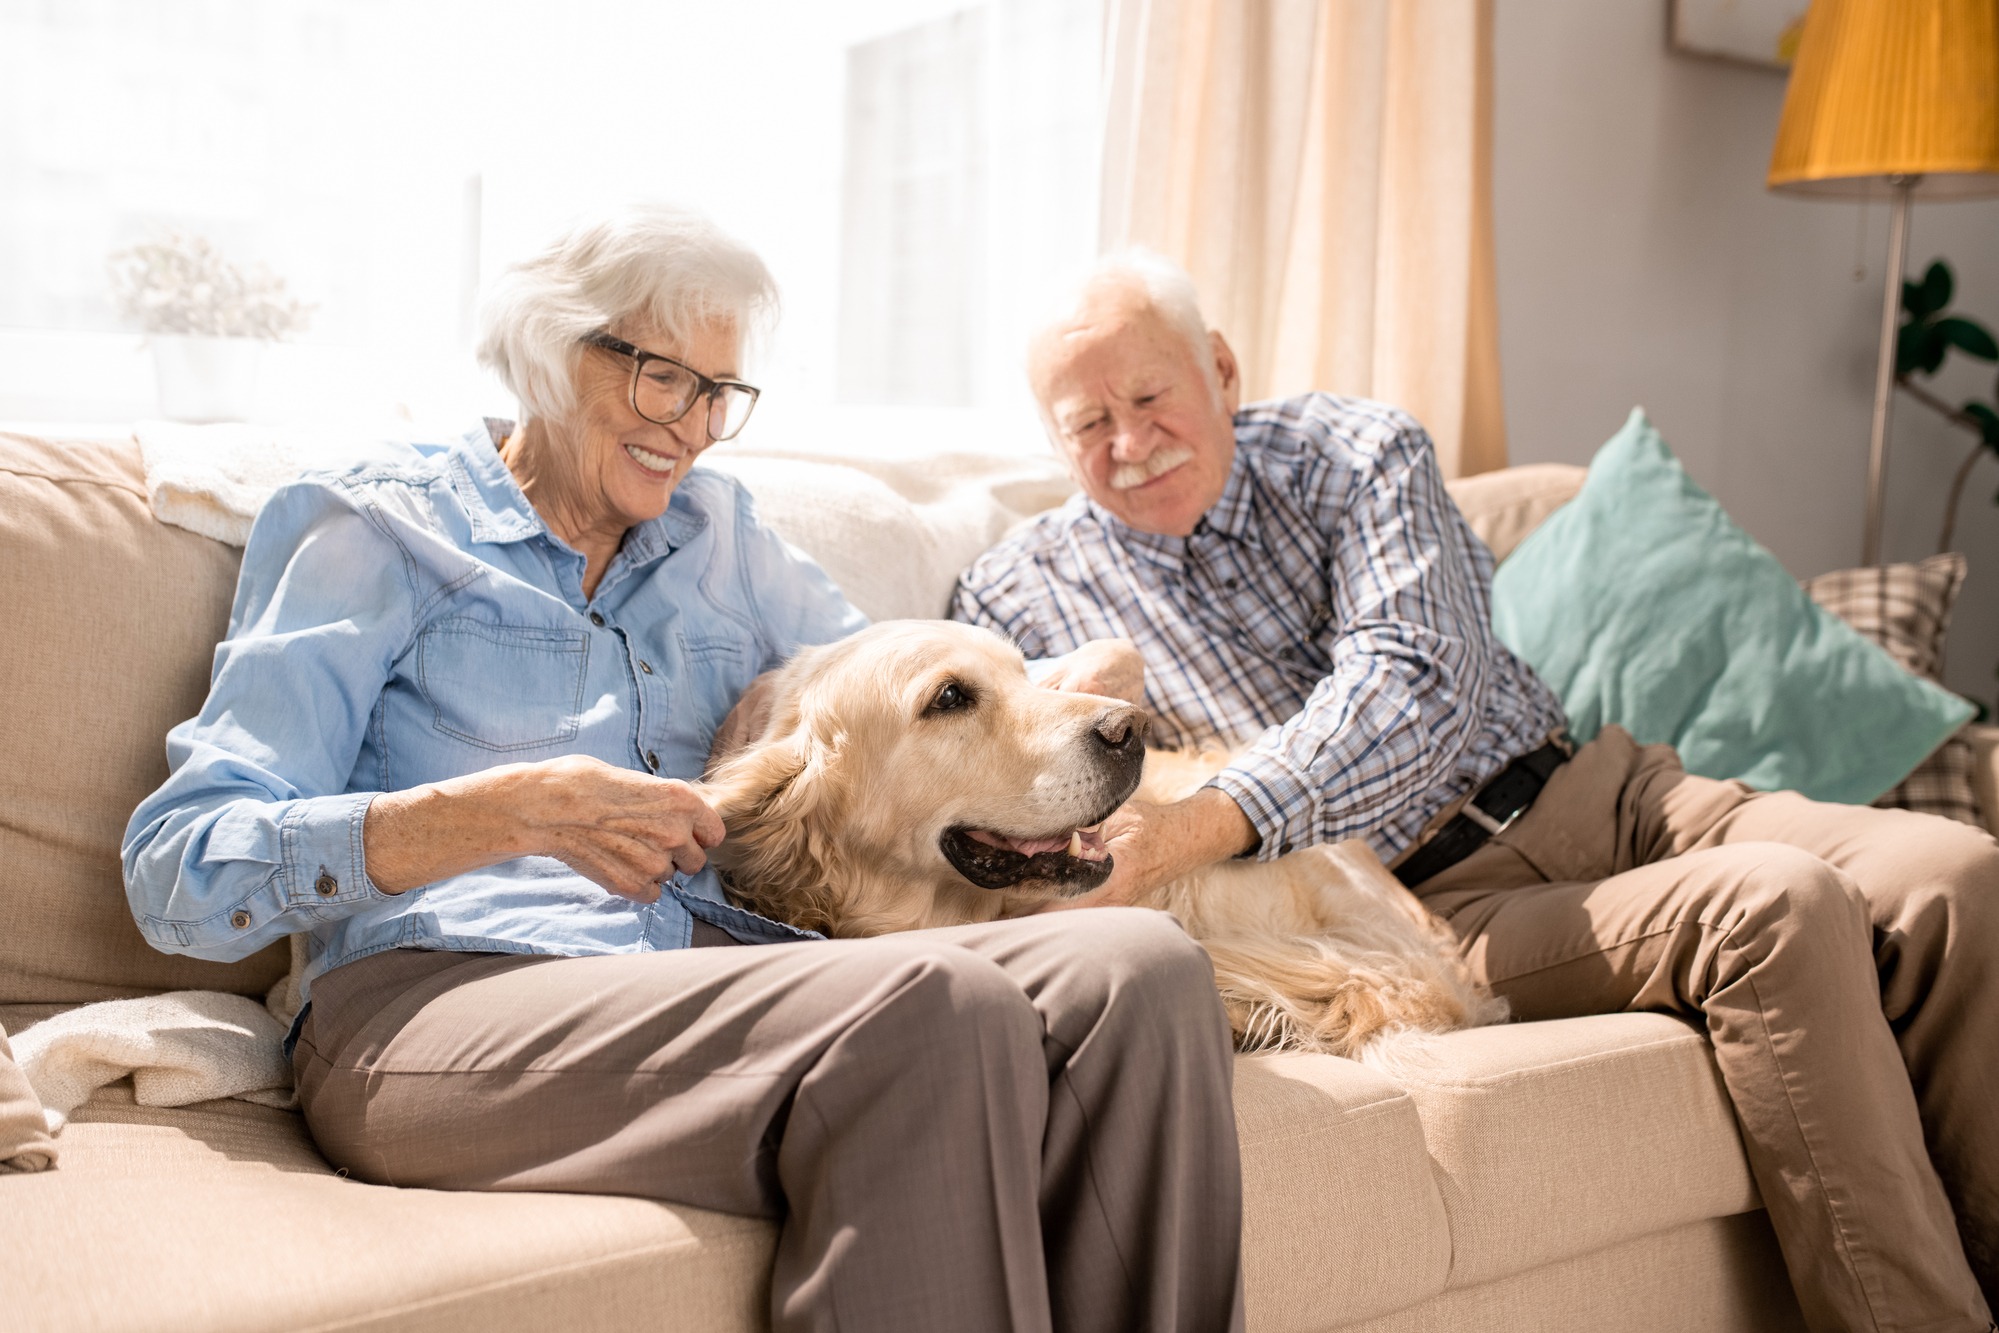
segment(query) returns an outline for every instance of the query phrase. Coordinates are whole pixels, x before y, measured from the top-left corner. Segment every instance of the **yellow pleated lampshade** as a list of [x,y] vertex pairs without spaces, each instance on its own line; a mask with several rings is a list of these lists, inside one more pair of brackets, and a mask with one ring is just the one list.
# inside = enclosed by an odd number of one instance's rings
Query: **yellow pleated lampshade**
[[1814,0],[1807,15],[1789,82],[1768,177],[1771,189],[1857,198],[1880,193],[1890,175],[1920,175],[1916,197],[1965,198],[1999,194],[1999,0]]

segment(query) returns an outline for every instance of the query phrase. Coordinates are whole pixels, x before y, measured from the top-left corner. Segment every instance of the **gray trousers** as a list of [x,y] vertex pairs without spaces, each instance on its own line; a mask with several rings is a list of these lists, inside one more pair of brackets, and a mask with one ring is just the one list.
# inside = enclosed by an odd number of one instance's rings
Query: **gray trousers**
[[319,978],[294,1059],[304,1114],[325,1156],[361,1180],[411,1187],[623,1193],[781,1221],[771,1297],[774,1330],[899,1330],[1217,1330],[1241,1328],[1240,1172],[1231,1098],[1232,1048],[1205,954],[1164,914],[1107,908],[871,939],[574,958],[397,950],[357,960]]
[[1984,831],[1928,815],[1825,804],[1685,774],[1670,746],[1637,746],[1621,728],[1608,728],[1558,771],[1526,815],[1465,860],[1416,890],[1458,932],[1474,970],[1526,1020],[1635,1009],[1675,1012],[1705,1024],[1743,1133],[1745,1149],[1807,1320],[1814,1330],[1984,1331],[1992,1318],[1986,1297],[1999,1287],[1999,847]]

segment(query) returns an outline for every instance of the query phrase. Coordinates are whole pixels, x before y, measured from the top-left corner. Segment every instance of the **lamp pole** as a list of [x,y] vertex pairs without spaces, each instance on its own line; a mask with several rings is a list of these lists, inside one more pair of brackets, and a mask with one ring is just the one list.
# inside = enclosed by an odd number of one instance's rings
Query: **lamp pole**
[[1887,177],[1893,194],[1890,234],[1869,453],[1862,564],[1869,567],[1883,564],[1882,547],[1887,437],[1895,384],[1897,322],[1906,265],[1910,200],[1920,175],[1897,174]]

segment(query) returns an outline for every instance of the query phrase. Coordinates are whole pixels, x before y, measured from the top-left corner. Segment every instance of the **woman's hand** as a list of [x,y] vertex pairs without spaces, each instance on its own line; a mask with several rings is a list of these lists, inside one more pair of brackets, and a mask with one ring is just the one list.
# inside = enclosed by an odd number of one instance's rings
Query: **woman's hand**
[[1089,641],[1070,653],[1054,659],[1054,669],[1039,679],[1041,686],[1066,691],[1116,698],[1140,707],[1144,704],[1145,667],[1138,648],[1131,640],[1119,638]]
[[532,766],[516,783],[514,804],[525,846],[523,853],[556,857],[615,896],[651,903],[660,897],[659,882],[677,873],[694,874],[706,865],[706,849],[721,843],[725,831],[721,818],[689,784],[622,768],[579,755]]
[[721,842],[725,831],[720,817],[689,784],[625,769],[583,755],[510,766],[374,798],[364,822],[364,854],[369,877],[383,892],[392,894],[526,854],[555,857],[614,895],[645,903],[658,901],[660,881],[678,872],[692,874],[706,865],[706,850]]

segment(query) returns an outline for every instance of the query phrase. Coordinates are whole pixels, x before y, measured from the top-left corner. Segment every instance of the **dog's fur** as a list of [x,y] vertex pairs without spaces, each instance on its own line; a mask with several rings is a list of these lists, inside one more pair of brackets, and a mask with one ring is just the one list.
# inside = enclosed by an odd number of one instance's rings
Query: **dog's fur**
[[[1142,763],[1145,800],[1172,801],[1198,788],[1227,758],[1142,752],[1143,713],[1117,700],[1038,688],[1012,645],[987,631],[948,622],[890,622],[793,658],[771,684],[771,711],[759,737],[713,764],[705,786],[729,833],[714,854],[733,898],[753,911],[834,936],[858,936],[1019,916],[1098,885],[1112,867],[1088,834],[1139,788]],[[1363,843],[1351,842],[1299,851],[1271,862],[1221,862],[1154,890],[1140,904],[1170,911],[1209,953],[1238,1044],[1245,1049],[1306,1049],[1353,1055],[1382,1035],[1499,1021],[1505,1007],[1474,984],[1445,929],[1382,866]],[[1059,838],[1069,850],[1041,850]]]

